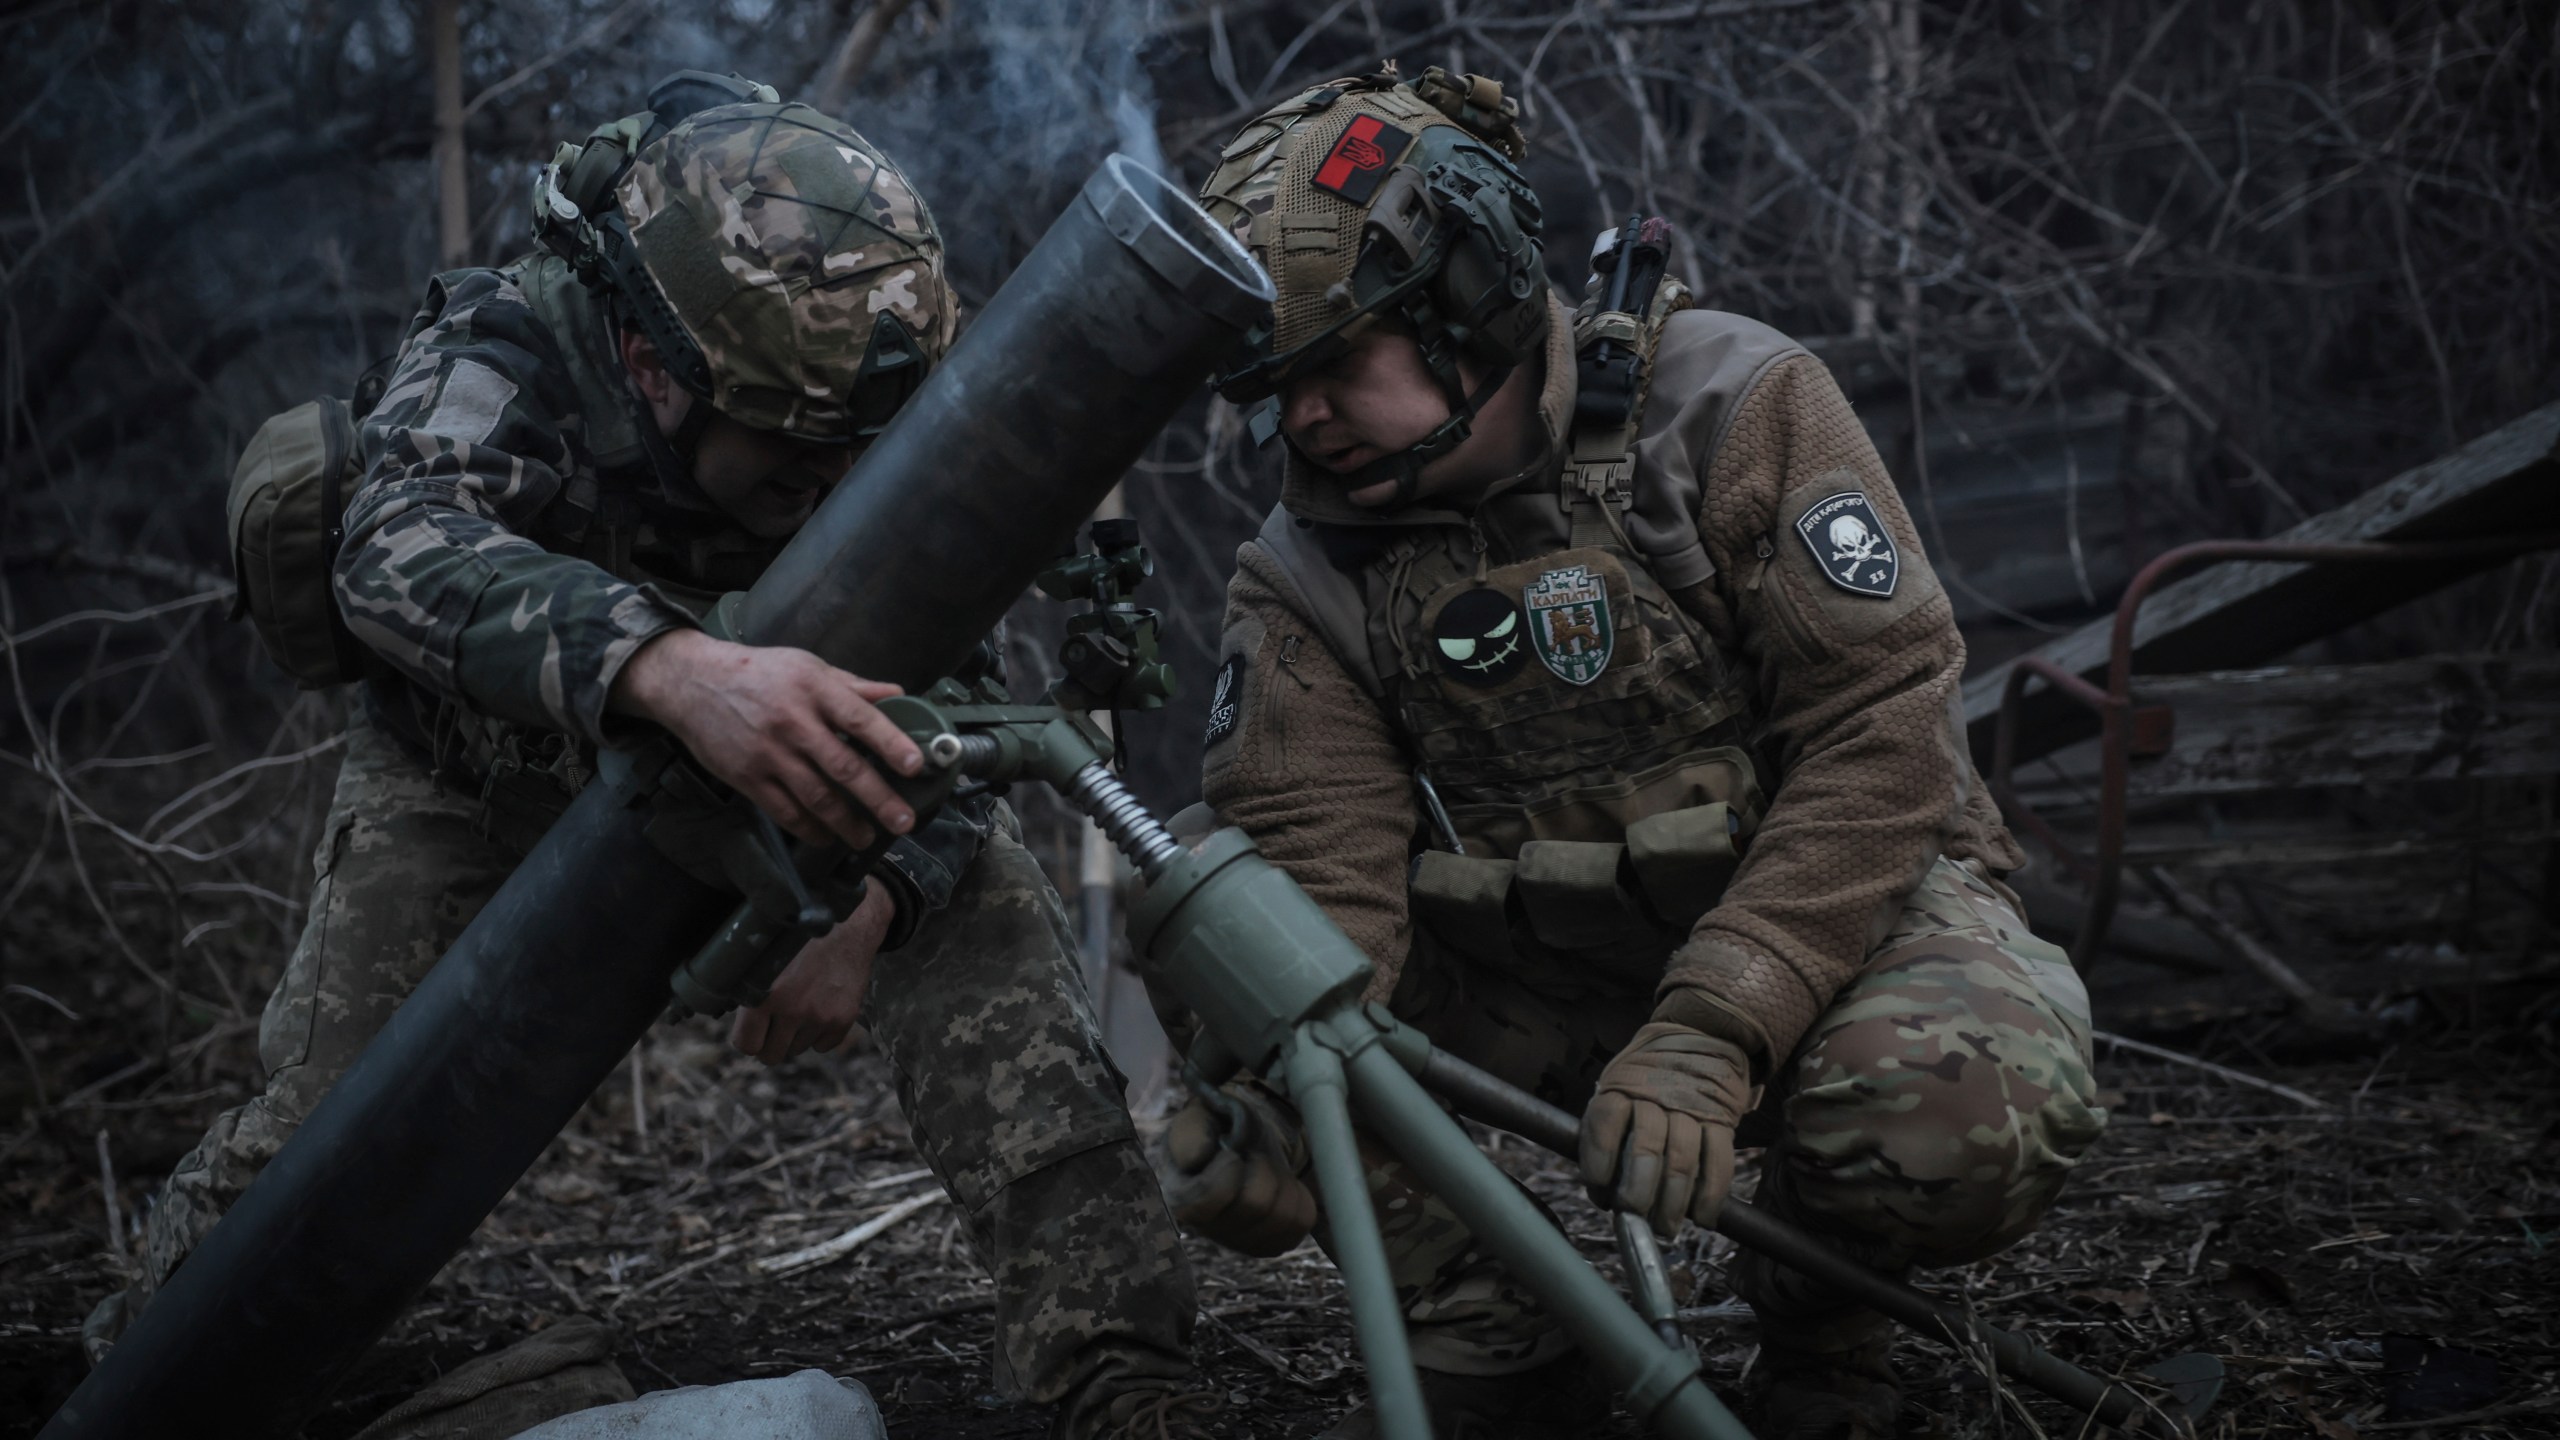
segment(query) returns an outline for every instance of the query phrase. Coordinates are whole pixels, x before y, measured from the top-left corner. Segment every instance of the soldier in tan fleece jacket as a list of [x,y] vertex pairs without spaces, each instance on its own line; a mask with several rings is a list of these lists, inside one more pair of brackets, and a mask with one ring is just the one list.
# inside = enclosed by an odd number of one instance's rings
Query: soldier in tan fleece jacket
[[[1969,764],[1953,709],[1965,648],[1892,482],[1828,371],[1788,338],[1748,318],[1688,308],[1679,282],[1660,278],[1656,229],[1618,235],[1578,315],[1548,295],[1513,108],[1490,81],[1432,71],[1413,83],[1385,74],[1321,85],[1255,120],[1228,146],[1203,198],[1271,267],[1280,292],[1274,333],[1259,359],[1223,382],[1289,450],[1281,508],[1238,554],[1205,767],[1204,798],[1311,892],[1378,965],[1373,994],[1455,1053],[1584,1116],[1585,1175],[1665,1233],[1716,1216],[1739,1144],[1768,1146],[1760,1200],[1889,1271],[1985,1258],[2027,1234],[2105,1118],[2093,1103],[2086,994],[2061,952],[2031,936],[2000,876],[2024,862]],[[1436,1426],[1449,1435],[1568,1434],[1606,1414],[1556,1325],[1383,1150],[1370,1169]],[[1732,1277],[1762,1324],[1761,1436],[1889,1436],[1897,1408],[1889,1322],[1808,1281],[1746,1257]],[[1265,1253],[1293,1245],[1319,1220],[1285,1124],[1257,1154],[1221,1150],[1209,1110],[1179,1115],[1159,1157],[1182,1219],[1198,1232]],[[1329,1434],[1371,1433],[1360,1410]]]

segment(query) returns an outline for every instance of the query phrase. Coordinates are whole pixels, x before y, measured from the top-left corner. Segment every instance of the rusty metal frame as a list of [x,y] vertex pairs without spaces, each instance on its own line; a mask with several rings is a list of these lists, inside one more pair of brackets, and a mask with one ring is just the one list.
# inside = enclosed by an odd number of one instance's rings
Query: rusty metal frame
[[[2167,753],[2174,735],[2174,717],[2166,705],[2136,706],[2132,692],[2134,636],[2141,605],[2164,582],[2187,571],[2237,561],[2373,563],[2435,563],[2524,554],[2560,545],[2560,534],[2543,533],[2478,540],[2413,542],[2292,542],[2277,540],[2207,540],[2176,547],[2152,559],[2131,578],[2113,613],[2105,689],[2042,657],[2027,654],[2011,662],[1996,718],[1991,789],[2005,816],[2027,829],[2088,882],[2088,901],[2068,951],[2077,970],[2087,973],[2109,930],[2121,888],[2131,759]],[[2034,679],[2099,715],[2101,768],[2095,855],[2084,854],[2066,842],[2016,794],[2013,776],[2019,710],[2028,682]]]

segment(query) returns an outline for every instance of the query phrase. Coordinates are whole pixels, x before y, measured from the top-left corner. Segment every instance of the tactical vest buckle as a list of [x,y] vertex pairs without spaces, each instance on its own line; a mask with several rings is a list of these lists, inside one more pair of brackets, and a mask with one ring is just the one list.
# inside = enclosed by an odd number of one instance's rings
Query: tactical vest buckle
[[1569,462],[1565,468],[1566,501],[1569,505],[1579,498],[1608,503],[1623,511],[1632,505],[1635,462],[1633,455],[1622,451],[1614,456]]

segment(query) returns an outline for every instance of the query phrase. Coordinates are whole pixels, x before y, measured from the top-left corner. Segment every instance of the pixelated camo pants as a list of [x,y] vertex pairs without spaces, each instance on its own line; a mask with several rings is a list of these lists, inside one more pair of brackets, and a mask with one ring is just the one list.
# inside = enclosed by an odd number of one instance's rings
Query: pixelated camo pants
[[[975,1251],[996,1279],[997,1385],[1040,1401],[1072,1400],[1070,1422],[1132,1381],[1184,1381],[1196,1295],[1180,1244],[1121,1099],[1122,1080],[1103,1052],[1058,897],[1013,835],[997,834],[943,912],[877,966],[866,1019],[891,1064],[916,1145],[966,1215]],[[265,1091],[223,1115],[172,1175],[148,1217],[139,1301],[165,1279],[254,1178],[512,870],[521,852],[488,836],[482,804],[443,785],[362,718],[353,724],[337,790],[318,850],[305,930],[261,1019],[260,1050],[268,1075]]]

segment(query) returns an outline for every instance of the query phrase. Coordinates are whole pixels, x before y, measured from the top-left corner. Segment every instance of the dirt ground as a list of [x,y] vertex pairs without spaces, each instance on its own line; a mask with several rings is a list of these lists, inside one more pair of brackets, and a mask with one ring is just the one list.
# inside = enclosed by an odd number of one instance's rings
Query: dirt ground
[[[2277,1020],[2245,1020],[2154,1039],[2302,1094],[2298,1098],[2121,1050],[2100,1056],[2114,1123],[2043,1230],[2008,1257],[1929,1281],[2092,1367],[2133,1366],[2193,1348],[2222,1355],[2231,1380],[2204,1433],[2219,1437],[2560,1434],[2559,1258],[2560,992],[2546,982],[2490,994],[2482,1025],[2456,1027],[2471,1007],[2427,1004],[2397,1041],[2320,1056]],[[934,1198],[846,1260],[776,1279],[750,1266],[931,1193],[874,1055],[807,1057],[774,1071],[731,1053],[707,1021],[662,1026],[606,1086],[307,1431],[319,1440],[345,1436],[438,1372],[573,1313],[598,1315],[618,1330],[620,1366],[641,1391],[817,1367],[867,1384],[904,1440],[1042,1435],[1046,1416],[989,1396],[987,1290],[948,1205]],[[0,1141],[0,1435],[30,1435],[84,1372],[75,1336],[82,1314],[121,1277],[138,1212],[209,1119],[247,1094],[254,1063],[251,1022],[170,1012],[151,988],[64,952],[42,965],[21,940],[8,958],[11,984],[61,1001],[80,1023],[11,990],[15,1120]],[[1223,1432],[1242,1438],[1309,1434],[1354,1399],[1361,1380],[1337,1283],[1313,1246],[1264,1262],[1197,1246],[1203,1359],[1228,1396]],[[2071,1416],[1988,1386],[1964,1362],[1914,1339],[1899,1354],[1912,1388],[1906,1432],[1931,1437],[2073,1435]],[[1747,1321],[1724,1299],[1725,1241],[1690,1232],[1672,1252],[1690,1292],[1689,1328],[1720,1391],[1739,1395],[1753,1355]],[[1604,1226],[1561,1165],[1489,1134],[1494,1153],[1554,1206],[1588,1256],[1612,1270]],[[107,1235],[100,1133],[124,1235]],[[2406,1416],[2450,1411],[2479,1418],[2430,1426]]]

